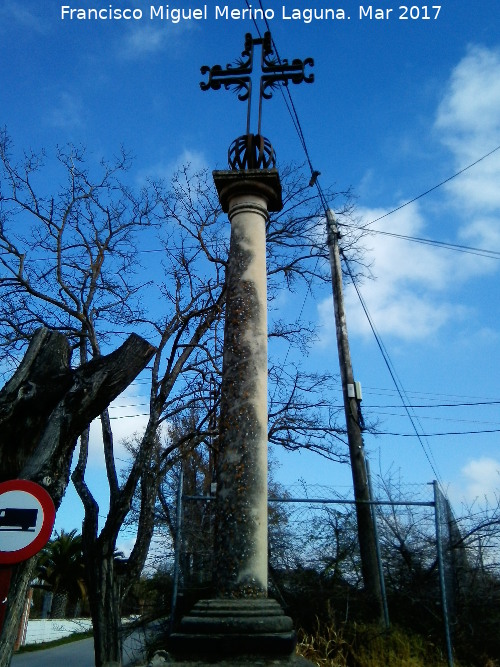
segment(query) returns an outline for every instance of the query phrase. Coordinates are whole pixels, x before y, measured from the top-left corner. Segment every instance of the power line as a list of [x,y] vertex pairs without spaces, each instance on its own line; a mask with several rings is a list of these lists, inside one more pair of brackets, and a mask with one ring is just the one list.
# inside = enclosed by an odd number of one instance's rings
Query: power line
[[[291,106],[291,110],[286,101],[285,95],[283,91],[283,86],[280,86],[280,90],[304,151],[305,156],[311,172],[312,179],[311,183],[316,185],[320,198],[326,210],[328,207],[325,197],[318,179],[320,172],[314,169],[300,121],[291,93],[287,85],[286,88],[287,95]],[[415,202],[451,181],[500,150],[500,144],[474,161],[447,178],[408,201],[366,224],[363,229]],[[436,245],[442,245],[449,248],[463,251],[468,250],[474,250],[500,258],[500,252],[481,249],[470,248],[453,244],[447,244],[439,242],[435,242]],[[262,0],[259,0],[260,9],[262,9],[267,30],[271,33],[269,24],[266,18]],[[281,65],[281,59],[274,39],[272,38],[273,48]],[[406,239],[425,243],[429,241],[425,239],[418,239],[414,237],[406,237]],[[260,37],[260,31],[254,18],[253,21]],[[250,8],[248,0],[245,0],[248,8]]]
[[[468,419],[448,417],[424,415],[419,417],[420,420],[446,422],[450,422],[458,424],[473,424],[487,426],[485,425],[494,426],[500,426],[500,421],[492,421],[480,419]],[[394,417],[403,417],[407,415],[398,412],[381,412],[377,414],[385,417],[389,416]]]
[[[370,233],[383,235],[397,238],[426,245],[430,245],[446,249],[493,259],[500,259],[500,251],[481,248],[430,239],[423,237],[417,237],[380,230],[370,229]],[[366,227],[358,227],[343,223],[339,223],[340,226],[356,229],[363,229]],[[373,223],[367,223],[368,225]]]
[[[305,154],[312,178],[311,183],[316,186],[321,201],[326,212],[328,205],[320,183],[318,179],[320,172],[314,169],[300,121],[290,90],[286,85],[286,97],[282,85],[279,88]],[[452,250],[491,258],[500,259],[500,251],[491,250],[429,239],[409,236],[378,230],[370,230],[374,233],[390,236],[424,244],[428,244]],[[378,221],[383,219],[420,199],[449,182],[500,150],[500,145],[490,151],[447,178],[408,201],[363,226],[363,230]],[[266,28],[270,32],[270,27],[264,11],[263,2],[259,0],[259,5],[263,12]],[[273,49],[280,64],[282,63],[274,38],[272,38]],[[253,21],[260,38],[261,34],[254,17]],[[251,8],[249,2],[245,0],[247,7]],[[339,226],[353,227],[340,223]],[[287,96],[290,104],[287,102]]]
[[[403,395],[404,391],[401,383],[398,379],[393,365],[386,349],[376,329],[373,321],[350,268],[347,258],[342,253],[347,270],[350,276],[364,312],[383,358],[385,364],[392,379],[397,392],[399,394],[402,404],[414,430],[414,437],[417,437],[427,460],[437,480],[440,481],[440,476],[437,471],[435,463],[430,459],[433,457],[431,449],[427,450],[423,440],[427,436],[419,433],[416,424],[417,418],[412,415],[408,406],[408,402]],[[376,434],[394,435],[394,434],[379,432]]]
[[[434,464],[431,460],[432,452],[426,450],[423,440],[425,436],[419,433],[415,423],[415,418],[410,414],[409,402],[403,398],[403,390],[397,380],[387,352],[375,328],[364,301],[355,282],[346,257],[344,255],[344,260],[366,316],[393,381],[409,418],[415,431],[415,435],[419,440],[425,455],[437,479],[440,478]],[[311,184],[315,184],[326,215],[328,207],[327,202],[318,179],[319,172],[314,170],[298,114],[289,89],[286,87],[287,95],[290,101],[290,107],[286,102],[283,86],[279,86],[282,94],[303,148],[312,175]],[[500,146],[452,176],[403,205],[366,225],[365,227],[385,217],[435,190],[498,150]],[[442,244],[446,247],[464,252],[478,252],[478,249],[462,247],[452,244]],[[282,63],[274,38],[272,44],[279,62]],[[430,240],[411,238],[407,240],[414,240],[421,243],[429,243]],[[262,0],[258,0],[263,14],[265,15]],[[264,15],[265,25],[270,32],[269,24]],[[492,253],[486,253],[487,256],[496,256]],[[260,35],[257,25],[254,21],[259,34]],[[435,245],[441,245],[438,241]]]
[[[408,405],[408,407],[412,409],[419,408],[440,408],[453,407],[451,408],[460,407],[487,406],[490,405],[499,405],[500,401],[496,400],[492,400],[490,401],[462,402],[452,403],[423,404]],[[402,407],[399,405],[365,405],[363,406],[370,409],[387,408],[397,408]]]
[[[423,409],[446,408],[488,406],[499,405],[500,401],[482,401],[480,402],[458,403],[424,404],[417,405],[413,404],[406,404],[409,409]],[[395,405],[385,404],[375,405],[363,404],[363,408],[368,409],[396,409],[401,407],[401,404]],[[121,405],[110,405],[110,409],[120,409],[142,407],[150,404],[144,402]],[[314,407],[322,408],[331,407],[331,402],[319,402],[314,404]],[[310,404],[297,402],[293,404],[298,408],[305,408],[310,406]],[[284,405],[290,403],[287,401],[281,401],[273,400],[274,404],[279,405]],[[342,407],[339,405],[339,409]]]
[[[446,436],[457,436],[468,435],[483,434],[500,433],[500,429],[484,429],[486,430],[465,431],[430,433],[400,433],[381,431],[375,430],[370,432],[376,435],[386,435],[400,437],[416,437],[420,439],[421,437],[426,438]],[[434,473],[436,474],[435,470],[433,469]]]
[[[300,141],[303,150],[311,173],[311,182],[316,185],[319,195],[325,209],[327,208],[327,203],[317,178],[320,173],[313,167],[302,126],[290,91],[288,86],[279,85],[279,89],[288,112]],[[263,17],[267,31],[272,34],[267,18],[266,18],[262,0],[259,0],[259,4],[262,11]],[[281,66],[282,61],[274,39],[271,35],[273,49]],[[259,36],[261,38],[261,33],[254,16],[252,18],[253,22]],[[250,10],[249,0],[245,0],[246,5]],[[284,91],[285,87],[286,95]]]
[[[311,160],[298,114],[290,91],[288,86],[280,86],[280,90],[297,133],[312,175],[315,172]],[[267,19],[265,15],[265,11],[263,5],[262,0],[259,0],[259,4],[264,16],[265,25],[269,33],[271,33],[270,27]],[[274,39],[271,36],[274,51],[280,65],[282,65],[282,61]],[[288,106],[283,88],[285,88],[290,106]]]
[[[371,234],[378,234],[427,245],[438,247],[445,249],[479,256],[494,259],[500,259],[500,250],[494,250],[442,241],[424,237],[418,237],[400,234],[393,232],[375,229],[371,229],[367,231]],[[141,248],[136,250],[137,253],[146,254],[152,254],[165,253],[164,249],[145,249]],[[354,225],[337,221],[338,227],[345,227],[351,229],[359,230],[365,228]],[[34,257],[29,260],[33,262],[48,262],[53,261],[48,257]],[[218,241],[205,241],[206,247],[217,247]],[[196,250],[198,246],[187,244],[183,247],[188,250]],[[326,199],[321,189],[320,200],[324,208]],[[78,262],[80,258],[66,258],[65,262]],[[315,184],[320,188],[319,183]]]
[[366,227],[375,223],[383,219],[420,199],[430,193],[441,187],[452,180],[478,164],[479,163],[489,157],[500,149],[500,145],[499,145],[473,162],[446,179],[410,200],[379,217],[366,224]]
[[[432,401],[432,397],[441,397],[439,398],[449,399],[454,398],[463,400],[468,399],[471,401],[481,401],[500,400],[500,399],[491,399],[490,397],[465,395],[461,394],[449,394],[441,392],[426,392],[414,390],[408,390],[406,395],[412,395],[416,397],[431,397],[428,399]],[[386,388],[365,386],[363,389],[366,393],[377,395],[393,394],[398,393],[392,388]],[[384,392],[381,394],[377,393],[379,392]]]
[[[417,430],[413,433],[403,433],[384,431],[376,429],[368,429],[364,431],[377,436],[384,435],[409,438],[414,437],[419,439],[424,438],[447,436],[453,436],[472,435],[485,434],[500,433],[500,428],[498,429],[482,429],[467,431],[453,431],[433,433],[421,433]],[[149,417],[151,413],[137,413],[135,414],[110,416],[110,420],[130,419],[144,417]],[[424,451],[434,473],[438,478],[439,476],[424,447]],[[489,423],[491,422],[473,421],[472,423]],[[456,420],[462,422],[466,422],[469,420]],[[402,415],[392,415],[395,416],[404,416]],[[408,406],[402,405],[406,408]],[[442,421],[448,421],[444,419]]]

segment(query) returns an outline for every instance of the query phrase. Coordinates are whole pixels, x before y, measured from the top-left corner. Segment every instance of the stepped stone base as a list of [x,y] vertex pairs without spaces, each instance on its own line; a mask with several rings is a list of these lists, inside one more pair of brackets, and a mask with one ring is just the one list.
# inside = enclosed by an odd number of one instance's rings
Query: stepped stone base
[[246,656],[227,660],[223,659],[219,660],[215,657],[209,661],[178,661],[162,651],[163,655],[159,654],[151,661],[147,667],[163,667],[172,664],[182,664],[182,667],[214,667],[215,664],[219,667],[317,667],[317,664],[309,661],[299,656],[293,655],[287,658],[264,659],[260,657]]
[[222,660],[228,657],[235,658],[252,656],[252,661],[246,664],[260,664],[253,659],[260,657],[265,660],[273,658],[289,659],[295,647],[296,639],[291,618],[285,615],[281,607],[275,600],[265,599],[217,599],[199,601],[187,616],[182,619],[178,632],[172,634],[169,639],[168,651],[177,661],[202,658]]

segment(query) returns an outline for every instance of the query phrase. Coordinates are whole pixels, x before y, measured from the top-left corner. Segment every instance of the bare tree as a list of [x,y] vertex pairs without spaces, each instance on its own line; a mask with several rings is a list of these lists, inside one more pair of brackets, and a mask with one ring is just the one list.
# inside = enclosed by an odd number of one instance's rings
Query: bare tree
[[[446,497],[438,516],[441,526],[444,579],[454,647],[462,659],[473,664],[478,655],[497,655],[499,648],[496,634],[493,629],[498,619],[498,605],[500,598],[500,541],[499,537],[500,505],[497,497],[493,503],[477,502],[470,506],[463,506],[457,519]],[[398,505],[379,507],[377,513],[387,591],[392,615],[402,624],[406,624],[440,640],[443,612],[439,604],[440,597],[434,508],[414,505],[411,501],[420,500],[414,489],[405,488],[393,473],[379,480],[379,498],[397,502]]]
[[[41,323],[65,334],[76,353],[75,363],[84,367],[90,361],[98,363],[115,330],[133,329],[142,311],[138,297],[142,285],[134,277],[137,232],[149,228],[156,222],[155,209],[158,204],[158,194],[154,187],[143,188],[137,196],[118,179],[128,169],[128,156],[122,152],[112,165],[101,163],[100,174],[91,178],[86,168],[83,151],[71,148],[58,153],[58,159],[63,168],[66,184],[56,197],[37,193],[36,186],[43,160],[30,152],[19,165],[10,158],[8,137],[3,133],[0,142],[0,157],[3,168],[2,181],[0,238],[2,274],[0,284],[2,296],[1,343],[5,353],[4,358],[15,362],[19,349]],[[92,538],[97,531],[97,504],[84,481],[89,439],[86,422],[82,422],[75,438],[81,433],[78,465],[73,475],[85,507],[83,546],[89,580],[89,594],[95,631],[96,665],[120,661],[118,585],[113,570],[113,554],[118,531],[140,476],[149,474],[147,446],[140,454],[126,484],[118,487],[107,403],[101,403],[105,460],[110,488],[112,517],[100,535],[101,541]],[[143,567],[131,558],[129,567],[132,574]]]
[[[70,466],[78,435],[125,388],[150,359],[154,350],[147,342],[133,335],[116,351],[81,365],[76,370],[70,369],[70,353],[68,341],[62,334],[41,329],[36,332],[18,369],[0,392],[0,467],[3,479],[16,478],[31,480],[43,486],[49,493],[57,510],[69,482]],[[8,666],[18,630],[27,588],[36,564],[35,556],[13,567],[12,578],[6,606],[2,608],[2,630],[0,636],[0,666]]]
[[[0,314],[0,346],[5,364],[17,365],[19,352],[40,323],[64,333],[72,343],[76,365],[100,358],[116,337],[137,329],[155,344],[157,350],[150,369],[148,423],[135,448],[133,462],[124,480],[118,474],[112,423],[106,409],[101,414],[102,441],[111,503],[103,528],[98,530],[99,506],[85,478],[89,452],[89,431],[81,433],[78,462],[71,478],[86,509],[82,535],[94,629],[96,665],[120,664],[120,602],[127,588],[141,573],[153,531],[155,501],[161,474],[175,460],[178,443],[171,442],[158,452],[158,430],[191,407],[201,412],[198,435],[215,434],[211,411],[217,410],[217,401],[212,402],[210,378],[221,377],[225,265],[228,251],[229,227],[221,212],[209,173],[193,174],[185,167],[168,183],[148,183],[137,192],[125,185],[130,162],[123,150],[113,164],[102,162],[98,171],[87,166],[85,152],[72,146],[57,153],[65,184],[57,195],[45,194],[41,177],[45,156],[28,153],[18,165],[11,156],[9,140],[4,132],[0,138],[1,189],[0,202],[0,293],[3,299]],[[294,289],[301,283],[310,289],[316,281],[328,281],[326,253],[321,230],[321,207],[293,169],[284,170],[285,209],[268,222],[269,297],[271,306],[280,289]],[[332,408],[323,397],[331,376],[311,376],[288,364],[282,373],[274,363],[270,372],[277,382],[271,403],[270,440],[292,449],[305,446],[335,460],[345,460],[345,450]],[[141,496],[135,545],[127,561],[113,559],[117,538],[138,488]],[[312,327],[296,319],[290,322],[273,315],[270,337],[279,337],[304,350],[313,335]],[[145,238],[151,240],[157,227],[163,242],[162,276],[148,275],[139,262]]]

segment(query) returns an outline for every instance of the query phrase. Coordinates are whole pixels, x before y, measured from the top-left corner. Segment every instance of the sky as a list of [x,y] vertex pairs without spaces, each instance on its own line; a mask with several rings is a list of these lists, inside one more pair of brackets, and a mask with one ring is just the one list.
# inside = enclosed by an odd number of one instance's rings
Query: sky
[[[500,84],[500,3],[496,0],[442,0],[441,5],[362,4],[348,0],[331,3],[320,0],[262,0],[280,58],[314,58],[314,83],[290,87],[312,164],[323,188],[352,189],[356,197],[356,218],[372,232],[363,239],[371,275],[358,286],[365,305],[415,417],[409,421],[356,291],[346,286],[346,312],[355,377],[362,383],[364,419],[377,419],[380,435],[364,437],[374,475],[397,474],[410,492],[413,484],[431,496],[427,483],[438,477],[459,514],[461,504],[488,497],[491,502],[500,486],[500,315],[500,149]],[[248,5],[242,0],[224,2],[183,0],[163,6],[144,0],[81,0],[68,5],[52,0],[0,0],[0,125],[6,127],[17,150],[45,148],[49,152],[68,143],[84,145],[95,160],[116,154],[122,144],[135,156],[132,178],[168,175],[179,164],[223,170],[230,141],[245,131],[245,108],[230,92],[200,91],[200,66],[233,63],[243,50],[245,32],[257,33],[252,19],[235,17]],[[328,486],[349,495],[350,474],[347,468],[304,453],[280,455],[276,476],[288,488],[302,480],[312,485]],[[310,368],[338,371],[331,294],[326,287],[307,299],[303,316],[314,321],[319,335],[307,358]],[[281,164],[306,160],[289,112],[279,93],[264,105],[263,133],[271,139]],[[113,415],[123,437],[144,425],[143,411],[141,385],[135,382],[115,404]],[[57,528],[77,529],[81,510],[75,494],[69,489],[56,521]],[[403,239],[392,234],[463,246],[461,251]],[[93,464],[96,481],[103,470],[96,441]],[[166,8],[185,12],[178,22],[166,18]],[[136,19],[116,18],[116,11],[132,10]],[[102,10],[100,19],[84,18],[90,9]],[[164,20],[149,15],[164,6]],[[334,8],[335,18],[325,18],[325,8]],[[292,294],[282,307],[296,307]],[[261,19],[256,20],[260,32],[268,29]],[[413,423],[422,436],[416,439]]]

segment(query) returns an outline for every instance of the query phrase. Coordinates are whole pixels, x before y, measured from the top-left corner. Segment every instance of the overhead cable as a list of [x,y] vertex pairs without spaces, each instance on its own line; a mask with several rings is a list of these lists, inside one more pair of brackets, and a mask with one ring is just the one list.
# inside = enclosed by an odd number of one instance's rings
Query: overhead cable
[[439,188],[478,164],[496,152],[500,150],[500,145],[499,145],[473,162],[446,179],[410,200],[395,208],[390,211],[366,224],[361,228],[365,228],[387,217],[411,204]]
[[[373,321],[350,268],[347,258],[343,255],[345,265],[362,307],[378,346],[385,364],[392,379],[397,392],[400,397],[402,405],[407,415],[414,430],[414,437],[417,437],[426,458],[436,478],[440,483],[440,476],[437,471],[433,457],[432,450],[426,448],[423,440],[426,436],[420,433],[416,425],[417,418],[410,412],[409,404],[404,395],[404,390],[401,383],[396,376],[396,372],[381,338],[376,329]],[[395,435],[388,433],[378,432],[378,434]]]
[[[369,229],[369,234],[378,234],[397,238],[426,245],[430,245],[446,249],[474,255],[494,259],[500,259],[500,251],[464,245],[465,244],[455,244],[448,242],[435,240],[427,238],[410,236],[381,230]],[[339,226],[357,229],[365,229],[365,227],[360,227],[339,222]]]

